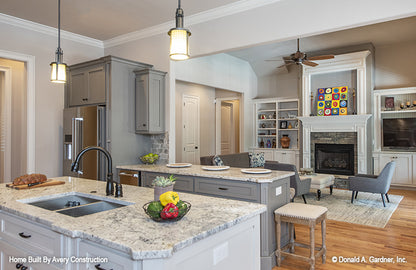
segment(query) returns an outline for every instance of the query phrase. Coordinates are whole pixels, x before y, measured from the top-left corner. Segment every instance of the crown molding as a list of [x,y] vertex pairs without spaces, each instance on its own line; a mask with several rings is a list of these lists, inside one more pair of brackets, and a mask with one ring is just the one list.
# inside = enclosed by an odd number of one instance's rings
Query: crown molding
[[[0,13],[0,23],[2,23],[26,29],[55,37],[57,38],[57,28],[52,27],[30,21],[8,15]],[[61,31],[61,38],[64,39],[100,48],[104,48],[104,43],[103,41],[91,38],[77,34],[62,30]]]
[[[186,26],[189,26],[213,20],[249,10],[282,1],[284,0],[242,0],[226,5],[222,6],[192,15],[186,17]],[[137,31],[132,32],[115,37],[104,41],[104,48],[108,48],[144,38],[165,33],[175,26],[175,20],[171,20],[171,21],[157,25]]]

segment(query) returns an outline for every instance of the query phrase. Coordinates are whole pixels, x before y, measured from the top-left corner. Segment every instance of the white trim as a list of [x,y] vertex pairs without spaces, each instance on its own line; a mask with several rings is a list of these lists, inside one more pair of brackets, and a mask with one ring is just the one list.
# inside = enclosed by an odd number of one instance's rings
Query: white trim
[[11,121],[11,96],[12,88],[11,90],[12,84],[12,72],[10,68],[6,67],[0,66],[0,72],[4,72],[4,88],[5,92],[4,97],[4,103],[0,105],[0,106],[4,106],[5,110],[5,150],[4,157],[5,155],[4,166],[4,171],[2,176],[5,181],[12,179],[11,178]]
[[[2,23],[26,29],[55,37],[57,38],[57,28],[52,27],[19,18],[4,14],[0,13],[0,23]],[[101,48],[104,48],[104,42],[99,40],[77,34],[67,31],[61,30],[61,38],[64,39],[84,44]]]
[[297,118],[302,121],[303,131],[303,167],[308,168],[312,167],[311,160],[311,147],[310,145],[311,141],[310,136],[312,132],[357,132],[357,172],[363,174],[368,173],[368,167],[366,153],[368,148],[367,131],[367,120],[371,117],[370,113],[365,115],[352,115],[328,116],[300,117]]
[[[267,5],[282,1],[283,0],[241,0],[233,3],[215,8],[192,15],[186,16],[186,27],[198,24],[217,19],[256,8]],[[144,38],[153,36],[165,33],[167,36],[169,29],[173,28],[175,24],[175,20],[171,20],[171,21],[150,27],[137,31],[132,32],[115,37],[104,41],[104,48],[107,48],[123,44],[129,42]],[[172,18],[174,15],[172,12]]]
[[216,155],[220,155],[221,153],[221,105],[222,101],[231,101],[238,100],[239,102],[239,124],[240,128],[239,133],[240,140],[239,149],[241,152],[241,128],[242,118],[244,118],[240,115],[242,114],[241,108],[241,104],[242,102],[240,97],[231,97],[227,98],[226,97],[222,98],[215,98],[215,134],[215,151]]
[[36,142],[35,137],[36,133],[35,130],[36,126],[35,121],[35,82],[35,58],[34,56],[17,53],[8,51],[0,50],[0,58],[5,58],[20,61],[26,62],[27,78],[27,141],[27,173],[35,172],[35,144]]

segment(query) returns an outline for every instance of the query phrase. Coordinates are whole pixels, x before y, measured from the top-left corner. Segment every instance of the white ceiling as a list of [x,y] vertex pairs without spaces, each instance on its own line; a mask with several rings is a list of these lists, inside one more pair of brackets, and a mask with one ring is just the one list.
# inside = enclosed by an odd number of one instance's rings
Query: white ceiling
[[[61,29],[73,33],[104,41],[126,34],[161,24],[173,21],[178,3],[177,0],[61,0]],[[415,31],[416,27],[416,16],[403,19],[314,36],[308,37],[301,37],[300,50],[304,52],[312,52],[367,43],[373,43],[375,47],[395,43],[404,42],[416,39]],[[239,49],[228,53],[249,62],[258,76],[268,75],[280,71],[275,68],[283,64],[282,57],[287,56],[296,51],[296,39],[281,42],[265,44],[250,48]],[[0,0],[0,13],[5,14],[53,27],[57,27],[57,6],[58,0]],[[186,26],[186,17],[192,15],[241,1],[242,0],[181,0],[181,4],[185,14],[185,28]],[[266,63],[265,59],[279,59],[280,61]],[[294,20],[301,19],[294,16]]]
[[[372,43],[375,47],[411,41],[416,41],[416,36],[415,32],[416,26],[416,16],[407,18],[386,22],[335,32],[308,37],[300,37],[300,51],[305,52],[315,52],[325,50],[329,50],[324,53],[331,53],[331,49],[351,46],[368,43]],[[226,53],[250,62],[254,70],[258,76],[263,76],[278,72],[288,72],[284,68],[276,69],[280,65],[284,64],[282,57],[288,56],[296,51],[297,47],[296,40],[292,40],[256,46],[251,48],[247,48]],[[267,59],[276,59],[280,61],[268,62]],[[311,56],[314,54],[307,54]]]
[[[61,0],[61,29],[67,31],[100,40],[107,40],[125,34],[171,21],[175,19],[175,15],[178,4],[178,0]],[[58,15],[58,0],[0,0],[0,13],[5,14],[53,27],[57,27]],[[181,5],[185,15],[185,27],[186,25],[186,16],[192,15],[198,13],[239,1],[240,0],[182,0]]]

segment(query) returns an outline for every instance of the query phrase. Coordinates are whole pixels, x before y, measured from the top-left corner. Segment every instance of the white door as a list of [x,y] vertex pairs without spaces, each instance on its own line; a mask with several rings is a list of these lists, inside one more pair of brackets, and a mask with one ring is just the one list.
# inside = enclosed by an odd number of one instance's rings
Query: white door
[[232,103],[222,102],[221,107],[221,154],[230,154],[235,152],[234,145],[234,136],[233,105]]
[[182,162],[188,162],[194,164],[199,164],[200,154],[199,144],[200,136],[200,126],[199,121],[200,117],[199,104],[199,97],[193,96],[183,95],[182,127],[183,129],[183,147]]

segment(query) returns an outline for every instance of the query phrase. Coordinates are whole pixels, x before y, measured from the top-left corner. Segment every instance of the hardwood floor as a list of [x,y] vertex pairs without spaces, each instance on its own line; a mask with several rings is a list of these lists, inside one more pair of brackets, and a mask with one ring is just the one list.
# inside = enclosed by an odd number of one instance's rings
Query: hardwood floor
[[[378,228],[330,220],[327,220],[326,240],[327,250],[326,263],[322,265],[322,260],[317,260],[315,269],[416,269],[416,191],[391,189],[389,194],[403,195],[403,199],[389,221],[385,228]],[[282,261],[281,267],[275,267],[271,270],[295,270],[310,269],[307,263],[289,258]],[[309,231],[307,226],[296,226],[296,239],[302,243],[307,244],[309,240]],[[341,257],[346,258],[358,258],[361,262],[355,263],[348,263],[332,262],[333,257],[339,260]],[[383,258],[393,258],[394,263],[370,262],[372,258],[378,259]],[[308,255],[309,250],[297,247],[295,252],[299,254]],[[319,245],[321,244],[320,229],[316,230],[315,238]],[[404,258],[405,262],[397,262],[397,257]],[[361,261],[364,257],[365,261]]]

